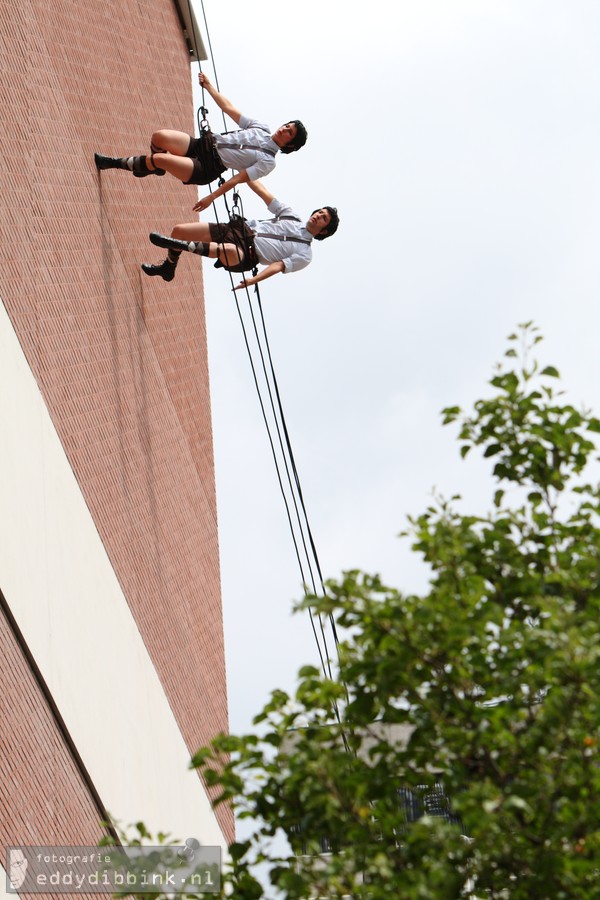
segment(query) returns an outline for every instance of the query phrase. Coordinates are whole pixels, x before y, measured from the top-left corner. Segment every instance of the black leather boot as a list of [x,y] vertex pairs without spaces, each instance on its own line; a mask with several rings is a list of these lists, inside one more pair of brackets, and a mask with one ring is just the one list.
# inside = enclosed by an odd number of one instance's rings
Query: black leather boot
[[141,267],[145,274],[152,276],[160,276],[164,280],[169,282],[173,280],[175,276],[175,272],[177,261],[173,261],[166,258],[162,263],[157,265],[149,264],[142,264]]
[[94,153],[95,164],[98,170],[103,170],[115,168],[127,168],[122,163],[122,159],[106,156],[98,153]]

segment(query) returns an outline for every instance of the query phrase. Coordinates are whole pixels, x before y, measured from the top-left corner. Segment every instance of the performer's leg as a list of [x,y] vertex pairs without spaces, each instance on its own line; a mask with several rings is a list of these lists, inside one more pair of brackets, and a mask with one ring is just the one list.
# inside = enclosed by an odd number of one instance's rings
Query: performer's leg
[[168,251],[166,259],[160,264],[142,264],[141,268],[148,276],[159,276],[166,281],[172,281],[175,275],[175,270],[183,249],[190,250],[189,241],[195,237],[194,247],[198,246],[203,247],[205,240],[210,240],[210,229],[208,223],[190,223],[174,227],[172,235],[181,235],[180,241],[185,237],[186,243],[184,247],[168,247],[170,239],[155,233],[151,236],[152,242],[159,246],[167,247]]
[[176,225],[171,232],[171,237],[185,241],[194,241],[209,242],[211,239],[210,223],[204,222],[191,222]]
[[172,130],[162,129],[153,133],[151,140],[151,146],[152,152],[167,152],[179,156],[185,156],[190,144],[190,135],[186,133]]
[[244,252],[234,244],[229,242],[224,243],[211,241],[210,227],[209,223],[186,223],[175,226],[170,238],[154,232],[150,236],[151,242],[157,246],[176,250],[189,252],[215,259],[219,259],[224,266],[236,266],[244,261]]
[[122,169],[132,172],[135,177],[145,177],[152,174],[159,175],[165,175],[165,170],[154,164],[153,161],[155,154],[148,156],[136,156],[119,158],[106,156],[95,152],[94,157],[96,166],[99,170],[114,169]]
[[163,129],[153,133],[151,141],[151,154],[143,156],[121,157],[123,158],[105,156],[96,152],[95,162],[98,169],[103,170],[111,168],[119,168],[130,171],[137,177],[144,177],[151,174],[163,175],[166,171],[185,183],[194,175],[194,168],[193,153],[191,158],[185,157],[191,145],[196,141],[187,133]]
[[244,261],[244,252],[234,244],[230,242],[216,242],[211,240],[210,223],[198,222],[200,223],[186,223],[175,226],[171,235],[173,239],[201,244],[203,249],[195,249],[191,251],[207,257],[220,260],[224,266],[237,265]]
[[189,181],[194,171],[194,161],[184,156],[173,155],[170,153],[157,152],[152,154],[146,158],[146,164],[151,174],[154,168],[167,172],[184,183]]

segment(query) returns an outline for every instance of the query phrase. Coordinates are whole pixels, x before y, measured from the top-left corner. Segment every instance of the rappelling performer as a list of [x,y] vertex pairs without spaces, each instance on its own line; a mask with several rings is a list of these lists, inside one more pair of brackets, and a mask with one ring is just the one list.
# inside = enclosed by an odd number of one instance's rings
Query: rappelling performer
[[154,132],[151,139],[151,153],[147,155],[117,158],[95,153],[95,163],[99,170],[115,168],[131,171],[137,178],[168,173],[185,184],[206,185],[215,180],[229,167],[239,172],[196,204],[194,210],[204,210],[217,198],[241,183],[252,181],[266,176],[275,168],[277,152],[286,154],[299,150],[307,141],[307,131],[300,120],[289,121],[272,133],[269,127],[244,115],[225,97],[217,91],[204,73],[199,73],[199,81],[224,113],[240,126],[237,131],[215,135],[207,128],[196,138],[186,133],[164,129]]
[[253,276],[244,278],[233,290],[248,287],[276,274],[294,272],[306,267],[312,261],[312,239],[320,241],[334,234],[340,224],[336,208],[326,206],[315,210],[306,221],[267,190],[261,182],[249,182],[250,188],[263,200],[273,217],[265,220],[248,220],[236,214],[227,224],[192,222],[175,226],[170,237],[154,232],[149,237],[154,245],[168,249],[167,258],[160,265],[142,264],[143,271],[150,276],[159,276],[166,281],[173,280],[181,253],[185,251],[217,260],[217,265],[235,273],[252,271],[260,264],[266,267]]

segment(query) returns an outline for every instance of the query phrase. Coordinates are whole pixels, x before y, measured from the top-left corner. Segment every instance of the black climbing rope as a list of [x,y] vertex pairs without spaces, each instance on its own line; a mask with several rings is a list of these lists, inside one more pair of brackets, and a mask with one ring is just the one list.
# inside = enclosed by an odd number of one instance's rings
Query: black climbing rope
[[[247,326],[233,282],[233,274],[228,271],[245,345],[275,467],[276,473],[304,589],[318,595],[327,596],[316,547],[305,504],[275,372],[258,285],[254,285],[257,312],[254,307],[248,286],[244,287],[251,327]],[[332,656],[329,650],[323,615],[316,615],[309,607],[309,616],[322,669],[326,677],[332,678]],[[229,222],[236,216],[243,216],[243,206],[240,196],[236,191],[231,210],[225,196],[223,198]],[[203,0],[201,5],[211,64],[214,73],[216,88],[220,88]],[[202,88],[202,104],[198,111],[198,124],[200,133],[209,129],[208,112],[204,104],[204,88]],[[337,652],[339,642],[333,614],[327,616]],[[217,224],[220,224],[217,206],[213,203]],[[335,704],[335,713],[339,722],[339,712]],[[227,123],[223,112],[224,131]],[[222,184],[225,179],[219,178],[218,185]]]

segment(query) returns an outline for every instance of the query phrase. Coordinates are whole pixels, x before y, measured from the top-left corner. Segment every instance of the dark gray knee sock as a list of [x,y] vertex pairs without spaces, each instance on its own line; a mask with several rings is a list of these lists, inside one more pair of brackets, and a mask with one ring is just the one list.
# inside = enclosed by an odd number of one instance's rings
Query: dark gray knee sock
[[149,172],[146,163],[146,156],[133,156],[131,157],[115,158],[115,163],[118,168],[131,171],[135,174]]
[[210,247],[210,244],[205,242],[199,242],[189,241],[189,252],[204,256],[208,256]]
[[135,174],[147,174],[151,172],[146,163],[146,155],[142,156],[130,157],[127,161],[127,168]]

